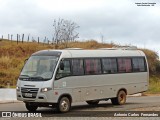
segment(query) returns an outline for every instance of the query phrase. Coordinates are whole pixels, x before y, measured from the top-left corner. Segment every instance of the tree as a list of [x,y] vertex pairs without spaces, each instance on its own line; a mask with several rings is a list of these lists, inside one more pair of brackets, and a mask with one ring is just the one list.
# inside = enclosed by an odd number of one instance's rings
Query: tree
[[65,47],[67,47],[67,43],[73,41],[77,38],[78,38],[79,33],[76,32],[76,29],[80,27],[74,22],[68,20],[60,19],[60,17],[57,21],[55,18],[53,26],[54,28],[53,41],[51,42],[53,42],[57,45],[60,43],[65,43]]

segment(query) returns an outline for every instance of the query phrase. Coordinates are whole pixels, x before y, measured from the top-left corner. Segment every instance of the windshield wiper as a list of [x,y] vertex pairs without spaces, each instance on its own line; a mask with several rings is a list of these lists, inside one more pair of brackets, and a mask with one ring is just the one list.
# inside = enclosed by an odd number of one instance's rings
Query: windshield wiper
[[19,79],[21,80],[28,81],[40,81],[49,80],[40,76],[32,76],[32,77],[28,75],[20,75]]
[[20,75],[19,78],[21,80],[29,80],[30,78],[30,76],[28,75]]
[[20,75],[19,78],[30,78],[30,76],[28,75]]
[[44,80],[44,78],[40,76],[36,76],[34,77],[30,77],[30,79],[37,80]]

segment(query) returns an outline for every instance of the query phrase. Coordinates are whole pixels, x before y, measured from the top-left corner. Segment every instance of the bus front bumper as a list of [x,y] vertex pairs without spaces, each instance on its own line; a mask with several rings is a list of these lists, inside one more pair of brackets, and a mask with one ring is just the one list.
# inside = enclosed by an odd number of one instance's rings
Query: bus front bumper
[[53,93],[55,92],[52,90],[45,92],[39,92],[35,95],[36,94],[26,93],[22,93],[21,91],[17,91],[17,100],[25,102],[33,102],[48,103],[57,103],[58,99],[58,96],[55,96]]

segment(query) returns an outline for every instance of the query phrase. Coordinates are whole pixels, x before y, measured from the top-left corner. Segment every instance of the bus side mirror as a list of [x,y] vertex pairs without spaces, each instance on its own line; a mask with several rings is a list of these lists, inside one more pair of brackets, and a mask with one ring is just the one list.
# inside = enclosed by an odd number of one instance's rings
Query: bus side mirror
[[64,70],[64,63],[62,61],[60,64],[60,70]]

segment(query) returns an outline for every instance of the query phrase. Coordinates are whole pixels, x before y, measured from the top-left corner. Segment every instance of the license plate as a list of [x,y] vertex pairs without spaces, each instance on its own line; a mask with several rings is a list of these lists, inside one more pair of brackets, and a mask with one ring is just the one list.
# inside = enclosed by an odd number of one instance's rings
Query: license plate
[[32,94],[30,93],[25,93],[25,97],[32,97]]

